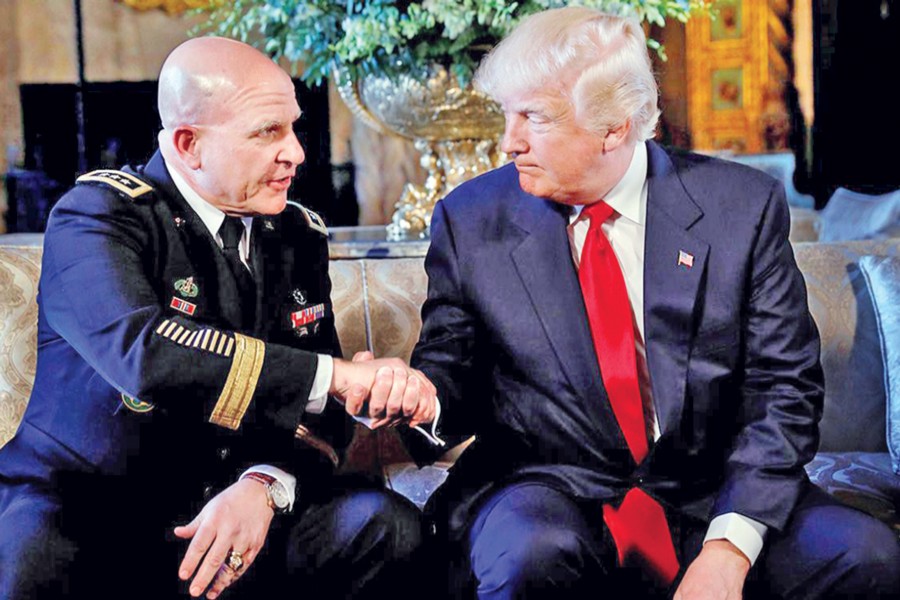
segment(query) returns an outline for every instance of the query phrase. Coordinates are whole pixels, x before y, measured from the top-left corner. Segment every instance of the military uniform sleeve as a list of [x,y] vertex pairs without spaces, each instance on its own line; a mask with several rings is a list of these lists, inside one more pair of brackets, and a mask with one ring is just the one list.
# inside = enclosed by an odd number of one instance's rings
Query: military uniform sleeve
[[164,316],[164,297],[152,275],[166,251],[148,198],[131,198],[102,186],[78,186],[60,201],[52,213],[45,238],[43,268],[40,287],[41,305],[48,323],[107,382],[136,401],[174,409],[199,402],[212,424],[237,430],[247,416],[265,425],[293,430],[301,419],[316,370],[317,354],[198,324],[190,319]]

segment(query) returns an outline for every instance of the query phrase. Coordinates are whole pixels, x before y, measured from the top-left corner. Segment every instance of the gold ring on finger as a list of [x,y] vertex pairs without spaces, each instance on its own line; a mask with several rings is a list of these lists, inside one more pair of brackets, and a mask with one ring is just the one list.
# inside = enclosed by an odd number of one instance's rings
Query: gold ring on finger
[[226,565],[235,571],[240,571],[244,564],[243,558],[241,553],[237,551],[233,550],[229,552],[226,561]]

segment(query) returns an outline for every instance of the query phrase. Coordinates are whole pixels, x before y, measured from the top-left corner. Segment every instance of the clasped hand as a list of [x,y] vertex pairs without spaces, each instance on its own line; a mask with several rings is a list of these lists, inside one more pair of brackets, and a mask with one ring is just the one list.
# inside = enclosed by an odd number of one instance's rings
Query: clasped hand
[[342,401],[348,414],[356,416],[367,416],[374,420],[368,425],[373,429],[384,426],[391,426],[404,423],[412,427],[433,422],[436,412],[436,389],[423,373],[406,365],[400,358],[375,359],[371,352],[359,352],[350,361],[334,358],[334,371],[330,393]]

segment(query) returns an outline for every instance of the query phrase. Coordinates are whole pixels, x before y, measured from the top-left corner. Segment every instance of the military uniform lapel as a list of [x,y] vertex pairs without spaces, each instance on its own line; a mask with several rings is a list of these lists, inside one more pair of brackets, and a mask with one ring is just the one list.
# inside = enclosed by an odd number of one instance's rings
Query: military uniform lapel
[[703,282],[709,248],[708,243],[692,234],[689,228],[704,215],[685,190],[669,156],[656,144],[648,142],[648,198],[644,274],[644,324],[648,366],[660,429],[663,434],[677,427],[684,406],[688,364],[695,327],[697,298]]
[[[256,283],[256,319],[253,333],[258,336],[268,336],[268,330],[278,325],[278,315],[270,312],[271,304],[280,305],[276,300],[282,297],[282,289],[291,279],[290,266],[293,262],[290,254],[291,244],[282,244],[280,219],[267,216],[254,218],[251,240],[250,262]],[[286,270],[279,272],[272,272],[279,264]],[[272,260],[282,254],[279,261]]]
[[211,315],[232,329],[242,329],[243,316],[241,310],[240,291],[217,241],[200,218],[178,191],[168,172],[161,155],[157,152],[144,168],[143,174],[154,183],[163,199],[170,208],[172,222],[166,226],[170,240],[177,240],[184,250],[177,249],[170,243],[166,267],[169,289],[165,291],[171,296],[175,282],[187,277],[195,277],[194,282],[198,287],[197,312],[191,316],[198,318],[207,318]]

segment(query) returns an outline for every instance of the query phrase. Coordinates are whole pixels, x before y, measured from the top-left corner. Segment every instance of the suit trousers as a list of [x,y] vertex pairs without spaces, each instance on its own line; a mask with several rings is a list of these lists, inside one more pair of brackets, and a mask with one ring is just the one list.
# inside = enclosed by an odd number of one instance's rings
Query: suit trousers
[[[542,483],[520,482],[500,488],[485,501],[450,562],[459,566],[451,576],[451,596],[459,598],[475,597],[493,600],[517,598],[665,598],[673,595],[686,568],[701,550],[707,524],[692,520],[670,519],[682,571],[669,590],[656,589],[638,569],[617,567],[615,547],[603,521],[599,503],[578,501]],[[900,544],[888,527],[868,515],[840,504],[818,488],[810,486],[783,532],[769,531],[765,546],[749,576],[745,589],[745,598],[879,598],[900,596]]]

